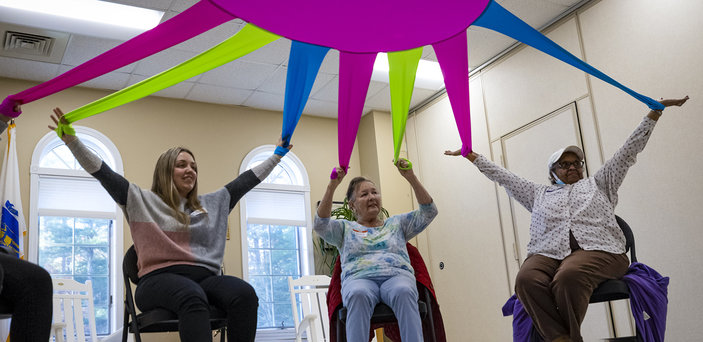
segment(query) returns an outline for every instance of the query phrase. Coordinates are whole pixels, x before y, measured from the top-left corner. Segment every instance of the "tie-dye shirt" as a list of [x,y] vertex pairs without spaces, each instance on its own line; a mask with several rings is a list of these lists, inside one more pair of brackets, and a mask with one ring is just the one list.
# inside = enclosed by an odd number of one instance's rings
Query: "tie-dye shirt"
[[390,217],[379,227],[365,227],[356,222],[326,218],[315,217],[314,230],[319,235],[327,242],[337,247],[340,251],[341,265],[342,269],[341,276],[342,283],[348,279],[357,279],[377,277],[389,277],[404,273],[414,276],[414,271],[411,265],[405,243],[420,233],[430,224],[438,212],[434,202],[421,205],[419,209],[411,212]]

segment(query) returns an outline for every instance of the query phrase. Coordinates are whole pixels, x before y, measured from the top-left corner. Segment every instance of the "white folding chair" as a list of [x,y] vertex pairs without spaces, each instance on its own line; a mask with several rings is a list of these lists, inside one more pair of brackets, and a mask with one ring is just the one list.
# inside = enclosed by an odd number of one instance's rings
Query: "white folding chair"
[[[323,275],[313,275],[311,276],[304,276],[294,280],[292,277],[288,277],[291,301],[296,330],[296,342],[301,342],[303,332],[306,331],[307,341],[312,342],[329,342],[329,320],[326,297],[331,278]],[[301,305],[303,317],[302,321],[300,320],[296,296],[299,297],[299,301]]]
[[[65,337],[65,342],[84,342],[86,341],[97,342],[97,337],[93,299],[92,283],[89,279],[84,284],[71,279],[53,279],[53,321],[51,334],[57,342],[63,342]],[[89,339],[86,339],[85,331],[84,310],[86,310],[87,317],[90,333]]]

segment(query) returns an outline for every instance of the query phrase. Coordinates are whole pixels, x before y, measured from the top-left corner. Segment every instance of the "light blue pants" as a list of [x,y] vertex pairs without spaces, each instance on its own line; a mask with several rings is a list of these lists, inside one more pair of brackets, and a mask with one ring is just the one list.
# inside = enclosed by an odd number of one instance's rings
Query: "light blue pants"
[[377,303],[382,302],[391,307],[398,321],[402,342],[419,342],[423,341],[422,325],[418,308],[418,294],[415,277],[407,274],[401,274],[391,277],[382,277],[367,279],[359,279],[347,280],[342,283],[342,292],[343,304],[347,308],[346,335],[348,342],[369,342],[370,318]]

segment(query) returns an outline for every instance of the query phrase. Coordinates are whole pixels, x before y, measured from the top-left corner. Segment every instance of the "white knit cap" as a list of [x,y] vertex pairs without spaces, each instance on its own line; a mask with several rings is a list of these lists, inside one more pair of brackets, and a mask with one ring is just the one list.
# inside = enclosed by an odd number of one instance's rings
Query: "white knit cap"
[[572,145],[558,150],[552,154],[548,160],[548,170],[552,170],[553,165],[561,158],[564,153],[570,152],[576,154],[579,160],[584,160],[584,154],[582,150],[577,146]]

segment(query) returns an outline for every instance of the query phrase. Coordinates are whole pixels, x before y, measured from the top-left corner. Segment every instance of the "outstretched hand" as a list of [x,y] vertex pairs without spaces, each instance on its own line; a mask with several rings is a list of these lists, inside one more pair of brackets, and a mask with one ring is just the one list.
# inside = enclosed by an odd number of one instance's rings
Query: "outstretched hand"
[[280,156],[281,157],[285,156],[292,148],[294,146],[291,144],[287,144],[289,145],[285,146],[286,142],[283,138],[282,136],[279,136],[276,147],[274,153],[275,154]]
[[[57,107],[53,109],[54,114],[50,115],[50,117],[53,121],[53,125],[49,124],[48,128],[54,132],[61,122],[62,125],[71,125],[64,117],[64,113]],[[63,142],[67,144],[76,139],[75,132],[68,132],[65,130],[59,135]]]
[[[459,149],[454,151],[450,150],[445,150],[444,154],[450,156],[462,156],[462,149]],[[474,161],[478,156],[475,152],[471,151],[465,158],[469,159],[469,161],[474,162]]]
[[663,98],[658,102],[660,103],[666,107],[675,106],[682,106],[688,99],[689,101],[689,96],[685,96],[684,98],[678,99],[663,99]]
[[[0,113],[0,120],[5,122],[6,123],[10,122],[10,120],[14,117],[3,115],[5,114]],[[12,110],[17,113],[21,113],[21,105],[19,102],[15,102],[14,106],[13,106]]]
[[293,146],[292,144],[288,144],[288,146],[283,146],[285,145],[285,141],[283,140],[282,136],[279,136],[278,141],[277,140],[276,146],[281,146],[279,147],[288,148],[286,149],[291,150]]
[[330,185],[334,186],[335,188],[341,183],[343,179],[346,175],[346,172],[342,166],[339,166],[334,168],[332,173],[330,177]]
[[460,149],[453,151],[449,150],[445,150],[444,154],[450,156],[461,156],[461,149]]
[[410,176],[414,175],[414,173],[412,169],[412,163],[408,160],[404,158],[399,158],[394,164],[397,168],[399,172],[404,178],[408,178]]

